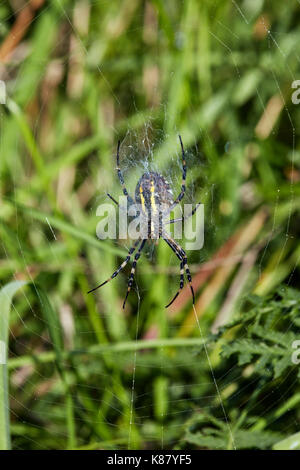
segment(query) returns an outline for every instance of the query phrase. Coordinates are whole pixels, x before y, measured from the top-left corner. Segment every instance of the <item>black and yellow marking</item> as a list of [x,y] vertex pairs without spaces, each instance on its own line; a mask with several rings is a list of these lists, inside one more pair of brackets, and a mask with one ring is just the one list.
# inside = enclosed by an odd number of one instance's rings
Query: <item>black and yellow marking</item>
[[160,226],[162,223],[162,216],[161,212],[163,207],[170,207],[173,202],[173,197],[169,185],[163,176],[155,172],[149,172],[142,175],[136,187],[135,195],[136,203],[140,204],[142,213],[143,213],[148,224],[148,229],[147,238],[159,238],[161,233]]
[[170,237],[166,235],[165,234],[164,239],[179,259],[180,261],[180,288],[173,298],[166,307],[166,308],[170,306],[172,304],[179,294],[179,293],[183,286],[182,282],[183,278],[183,271],[185,270],[187,278],[189,283],[192,296],[193,304],[195,303],[195,296],[192,284],[192,280],[189,268],[187,261],[187,257],[185,251],[179,246],[175,240]]
[[126,301],[130,291],[133,284],[134,275],[135,273],[136,265],[140,256],[142,250],[146,242],[146,239],[145,239],[143,240],[142,240],[141,244],[136,254],[135,255],[134,260],[132,266],[131,272],[129,277],[127,291],[123,304],[123,310],[125,307]]
[[155,214],[157,211],[156,203],[155,198],[155,186],[153,178],[150,182],[150,197],[151,211]]
[[145,199],[144,194],[144,190],[142,186],[141,185],[139,189],[140,193],[140,196],[142,208],[143,212],[146,213]]
[[137,240],[133,246],[133,247],[130,248],[128,252],[128,255],[123,262],[115,272],[106,280],[96,287],[87,292],[90,293],[96,290],[106,284],[118,275],[121,270],[126,266],[130,259],[132,254],[133,254],[137,247],[140,242],[140,240]]

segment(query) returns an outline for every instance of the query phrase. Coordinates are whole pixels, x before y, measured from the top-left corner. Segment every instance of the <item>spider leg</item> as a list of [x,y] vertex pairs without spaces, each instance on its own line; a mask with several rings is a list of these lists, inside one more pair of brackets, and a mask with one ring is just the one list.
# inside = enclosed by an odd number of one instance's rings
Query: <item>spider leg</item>
[[[164,234],[163,238],[173,251],[180,260],[186,273],[187,278],[189,283],[192,296],[193,304],[194,306],[195,301],[195,297],[193,288],[192,284],[192,280],[189,268],[187,261],[187,257],[185,252],[179,244],[177,244],[175,240],[170,237],[166,234]],[[179,294],[181,287],[178,292],[175,295],[175,296],[172,300],[166,307],[168,307],[176,298]]]
[[172,204],[169,209],[171,211],[183,198],[185,193],[186,185],[185,187],[186,175],[186,168],[185,153],[182,141],[180,134],[179,137],[182,153],[182,179],[181,190],[179,194],[175,200]]
[[118,176],[120,182],[122,187],[123,193],[127,198],[128,202],[131,204],[135,203],[134,202],[132,198],[129,194],[126,188],[122,172],[121,173],[119,158],[120,144],[120,140],[118,141],[117,150],[117,168],[116,168]]
[[90,293],[96,290],[104,285],[110,281],[117,276],[122,269],[126,266],[131,257],[132,253],[133,253],[140,242],[140,240],[137,240],[133,246],[133,247],[130,248],[128,252],[128,255],[123,262],[113,274],[105,281],[96,287],[87,292]]
[[176,222],[185,220],[189,218],[194,215],[197,210],[201,204],[202,203],[197,203],[195,208],[193,209],[191,213],[185,216],[179,218],[173,219],[170,220],[165,222],[165,224],[172,224]]
[[108,192],[107,195],[118,207],[119,205],[119,203],[115,200],[117,199],[114,199]]
[[123,310],[125,307],[126,301],[132,286],[135,272],[136,266],[142,250],[145,244],[146,240],[147,239],[143,239],[141,244],[136,254],[135,255],[134,260],[132,266],[131,272],[128,281],[128,286],[127,291],[123,304]]
[[168,308],[175,300],[178,296],[183,287],[184,283],[184,263],[182,260],[180,263],[180,285],[179,289],[175,295],[172,299],[165,307],[166,308]]
[[[120,206],[120,205],[114,197],[113,197],[108,193],[107,192],[107,196],[118,206],[120,210],[125,211],[126,211],[126,207],[122,206]],[[128,208],[130,207],[128,204]]]

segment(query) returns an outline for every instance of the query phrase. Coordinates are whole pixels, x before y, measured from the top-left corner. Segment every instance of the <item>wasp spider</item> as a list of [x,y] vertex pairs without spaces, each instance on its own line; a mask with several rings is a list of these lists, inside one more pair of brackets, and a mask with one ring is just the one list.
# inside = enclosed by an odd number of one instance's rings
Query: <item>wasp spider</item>
[[[166,242],[176,255],[180,262],[180,284],[179,289],[166,307],[170,306],[178,296],[184,285],[184,273],[185,271],[190,287],[192,296],[193,304],[195,299],[191,276],[187,261],[187,257],[185,252],[181,246],[166,232],[164,225],[171,224],[184,219],[183,217],[164,221],[173,209],[183,198],[185,193],[186,169],[185,153],[181,137],[179,137],[182,153],[182,179],[181,190],[175,201],[168,182],[163,176],[156,172],[147,172],[142,175],[137,184],[135,191],[135,201],[128,193],[120,167],[119,159],[120,141],[118,142],[117,153],[117,172],[124,194],[127,198],[129,206],[136,206],[138,214],[146,225],[147,229],[143,237],[137,240],[129,250],[126,258],[114,273],[106,280],[96,287],[90,290],[88,293],[92,292],[101,287],[117,276],[122,269],[126,266],[134,252],[136,252],[134,258],[130,275],[128,281],[128,286],[126,295],[123,304],[124,309],[128,295],[133,284],[135,271],[138,260],[147,240],[162,238]],[[186,218],[192,216],[196,211],[200,204],[197,204],[195,208]],[[116,204],[119,205],[117,201],[109,194],[106,195]]]

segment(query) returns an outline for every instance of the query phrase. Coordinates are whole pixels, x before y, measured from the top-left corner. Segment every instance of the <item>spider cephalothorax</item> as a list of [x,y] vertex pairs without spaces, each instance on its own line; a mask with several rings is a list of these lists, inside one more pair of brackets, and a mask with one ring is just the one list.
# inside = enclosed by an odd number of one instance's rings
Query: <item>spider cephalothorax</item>
[[[193,302],[194,304],[194,293],[192,285],[192,281],[185,251],[180,246],[167,232],[165,228],[165,224],[171,224],[178,221],[183,220],[183,218],[169,220],[170,213],[174,208],[182,199],[185,193],[186,168],[185,155],[181,137],[179,137],[182,153],[182,159],[183,165],[181,190],[177,198],[174,201],[170,186],[166,179],[158,173],[154,172],[147,172],[142,175],[137,184],[135,191],[135,201],[129,194],[126,188],[119,163],[119,157],[120,141],[118,142],[117,155],[117,169],[118,177],[122,186],[123,192],[127,199],[130,207],[134,206],[136,212],[144,223],[145,229],[141,231],[141,236],[128,251],[128,256],[114,273],[105,281],[96,287],[89,291],[89,293],[99,288],[117,276],[130,260],[132,254],[136,251],[129,278],[127,292],[124,300],[123,309],[132,286],[137,262],[147,240],[155,238],[163,238],[176,255],[180,261],[180,285],[179,289],[171,301],[166,307],[170,306],[178,296],[184,284],[184,270],[191,288]],[[187,217],[192,216],[200,205],[198,203],[194,210]],[[117,202],[113,197],[108,195],[118,206]]]

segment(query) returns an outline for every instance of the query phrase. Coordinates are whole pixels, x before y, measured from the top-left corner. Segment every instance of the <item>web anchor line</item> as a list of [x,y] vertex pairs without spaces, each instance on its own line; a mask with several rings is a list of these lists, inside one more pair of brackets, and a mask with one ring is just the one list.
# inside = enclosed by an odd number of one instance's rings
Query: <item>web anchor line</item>
[[193,305],[193,309],[195,316],[196,321],[203,344],[210,370],[219,400],[225,420],[229,433],[234,450],[237,450],[234,439],[233,433],[228,420],[224,404],[223,403],[220,391],[214,374],[210,358],[208,352],[206,343],[203,336],[201,327],[194,304]]

